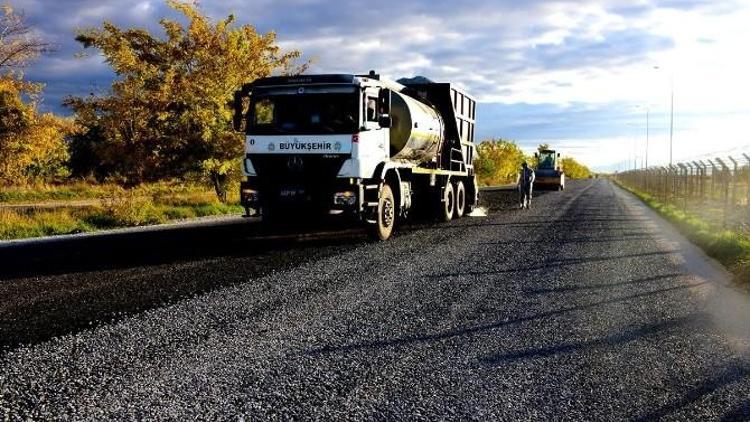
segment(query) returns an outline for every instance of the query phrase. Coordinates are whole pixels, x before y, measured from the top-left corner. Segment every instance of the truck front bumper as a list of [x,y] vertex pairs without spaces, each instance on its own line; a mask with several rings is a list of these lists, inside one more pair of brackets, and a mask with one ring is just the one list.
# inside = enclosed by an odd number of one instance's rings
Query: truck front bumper
[[345,212],[349,215],[362,215],[366,205],[365,200],[364,186],[361,179],[345,178],[338,179],[333,185],[323,189],[299,184],[263,185],[254,177],[240,183],[240,202],[248,216],[258,214],[264,207],[269,206],[280,211],[296,212],[304,210],[315,209],[320,212],[335,211]]

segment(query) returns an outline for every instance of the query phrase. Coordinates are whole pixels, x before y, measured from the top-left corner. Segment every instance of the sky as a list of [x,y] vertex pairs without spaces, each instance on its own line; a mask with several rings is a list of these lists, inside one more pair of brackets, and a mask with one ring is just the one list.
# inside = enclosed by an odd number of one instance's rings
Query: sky
[[[310,73],[365,73],[372,69],[391,79],[423,75],[435,81],[457,83],[478,99],[476,139],[502,138],[514,140],[529,152],[542,142],[601,171],[608,171],[669,163],[670,113],[673,109],[673,161],[750,151],[750,137],[746,130],[750,117],[750,56],[747,45],[750,40],[750,1],[699,0],[521,1],[511,0],[398,0],[360,1],[282,0],[202,0],[199,5],[210,16],[217,19],[233,14],[239,24],[253,24],[260,32],[275,31],[282,48],[301,50],[304,58],[314,60]],[[123,27],[136,26],[160,33],[158,22],[161,17],[178,18],[161,0],[10,0],[40,35],[57,45],[57,51],[38,60],[25,72],[29,79],[45,83],[44,109],[63,113],[60,104],[64,96],[106,92],[114,76],[95,49],[81,58],[82,47],[74,41],[75,29],[101,25],[106,20]]]

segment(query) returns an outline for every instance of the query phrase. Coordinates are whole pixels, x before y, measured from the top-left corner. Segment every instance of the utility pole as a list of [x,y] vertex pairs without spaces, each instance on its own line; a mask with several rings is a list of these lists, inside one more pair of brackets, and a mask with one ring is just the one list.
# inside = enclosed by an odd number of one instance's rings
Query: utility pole
[[645,164],[644,168],[648,168],[648,161],[649,139],[649,116],[650,110],[647,106],[646,109],[646,139],[645,160]]
[[674,117],[674,76],[672,76],[671,85],[671,94],[670,117],[670,139],[669,162],[671,166],[673,162],[673,139]]
[[[670,78],[670,123],[669,146],[669,161],[670,167],[673,163],[673,142],[674,120],[674,71],[673,69]],[[653,66],[653,69],[660,70],[660,66]]]

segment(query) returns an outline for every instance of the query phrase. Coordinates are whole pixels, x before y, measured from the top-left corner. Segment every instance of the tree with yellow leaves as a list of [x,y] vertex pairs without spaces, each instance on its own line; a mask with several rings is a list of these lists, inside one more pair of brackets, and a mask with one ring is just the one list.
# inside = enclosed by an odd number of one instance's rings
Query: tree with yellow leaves
[[233,173],[238,172],[244,139],[232,130],[230,101],[235,90],[244,84],[276,72],[301,72],[306,67],[293,68],[294,63],[300,56],[299,51],[281,52],[274,33],[259,34],[252,25],[235,26],[234,16],[214,22],[202,14],[195,3],[168,0],[167,4],[183,16],[187,24],[163,18],[160,22],[167,36],[161,39],[142,29],[121,29],[106,21],[101,27],[80,30],[76,39],[85,47],[98,48],[119,78],[114,82],[108,95],[66,99],[66,104],[76,112],[78,122],[88,129],[76,141],[82,149],[97,156],[99,169],[117,175],[132,184],[200,172],[210,180],[222,200],[226,199],[226,183]]
[[42,85],[24,81],[21,69],[40,54],[49,50],[51,46],[35,36],[25,23],[22,14],[16,14],[10,6],[3,4],[0,8],[0,185],[16,185],[35,180],[52,178],[66,175],[65,163],[68,158],[65,137],[74,131],[74,126],[71,121],[57,117],[49,113],[38,113],[37,106]]
[[514,182],[522,163],[527,159],[524,153],[515,142],[501,139],[485,140],[479,144],[477,148],[478,156],[474,165],[477,173],[478,183],[483,186],[508,184]]
[[571,157],[563,157],[562,162],[563,168],[567,177],[573,179],[579,179],[590,178],[593,174],[589,168],[585,165],[579,162]]
[[[68,155],[64,138],[75,130],[72,122],[47,113],[38,113],[36,99],[41,88],[39,84],[28,83],[12,75],[1,75],[0,80],[0,185],[16,185],[35,180],[45,180],[68,175],[65,165]],[[27,103],[22,100],[23,95],[31,96],[32,100]]]

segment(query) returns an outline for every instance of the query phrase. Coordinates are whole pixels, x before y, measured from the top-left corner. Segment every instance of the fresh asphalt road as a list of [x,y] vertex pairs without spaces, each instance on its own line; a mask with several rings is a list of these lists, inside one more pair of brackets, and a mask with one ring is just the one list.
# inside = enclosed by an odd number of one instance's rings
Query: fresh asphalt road
[[56,244],[39,249],[3,249],[6,271],[0,278],[0,419],[236,419],[456,419],[511,420],[568,419],[605,420],[702,419],[747,420],[750,416],[750,298],[729,282],[726,274],[631,196],[605,180],[571,182],[567,191],[538,194],[530,211],[511,210],[507,192],[487,193],[488,216],[438,224],[421,223],[405,226],[387,243],[371,243],[356,231],[344,231],[310,241],[258,236],[247,224],[178,232]]

